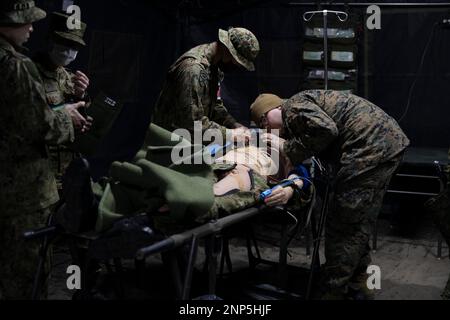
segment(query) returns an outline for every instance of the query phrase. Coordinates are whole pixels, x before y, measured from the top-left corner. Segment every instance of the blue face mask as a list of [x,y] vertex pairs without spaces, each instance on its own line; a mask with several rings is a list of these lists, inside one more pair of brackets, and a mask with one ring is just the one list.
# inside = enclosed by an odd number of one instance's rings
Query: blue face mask
[[77,50],[61,45],[57,44],[53,44],[52,49],[49,54],[54,64],[58,66],[63,66],[63,67],[67,66],[76,59],[78,52]]

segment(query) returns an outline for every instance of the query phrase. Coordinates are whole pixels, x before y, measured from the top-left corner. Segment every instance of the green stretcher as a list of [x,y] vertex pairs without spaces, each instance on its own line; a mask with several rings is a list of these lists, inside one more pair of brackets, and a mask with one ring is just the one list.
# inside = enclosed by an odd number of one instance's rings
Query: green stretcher
[[[82,247],[87,251],[84,261],[78,263],[88,269],[90,261],[107,261],[113,258],[116,264],[122,258],[136,260],[136,269],[145,266],[146,257],[160,253],[172,254],[179,247],[190,244],[189,258],[183,284],[179,282],[180,275],[173,275],[177,285],[177,298],[189,299],[193,268],[199,241],[205,239],[213,248],[218,235],[227,229],[274,210],[258,205],[240,210],[236,207],[237,212],[223,217],[211,216],[207,223],[197,224],[195,219],[209,214],[215,199],[213,191],[214,175],[212,167],[207,165],[172,164],[170,156],[175,147],[192,151],[187,157],[192,158],[205,151],[185,140],[155,125],[151,125],[142,148],[136,155],[134,161],[121,163],[117,162],[112,164],[107,184],[103,186],[95,185],[93,194],[99,199],[96,223],[84,231],[70,230],[70,226],[64,226],[64,216],[68,211],[62,207],[54,216],[57,226],[51,220],[47,228],[29,232],[25,236],[29,239],[44,237],[41,263],[45,258],[49,242],[49,234],[56,232],[76,241],[70,243],[82,243]],[[178,226],[179,228],[157,235],[146,226],[139,226],[136,230],[129,227],[137,220],[146,221],[145,217],[153,220],[150,226],[157,231],[160,226]],[[209,279],[213,293],[216,274],[215,258],[218,253],[213,250],[208,253],[208,261],[210,273]],[[35,293],[42,282],[42,268],[38,268],[35,284]],[[167,203],[170,208],[170,213],[158,214],[158,208]],[[287,250],[284,250],[282,261],[286,261]],[[287,212],[279,208],[274,211]],[[139,241],[135,241],[134,237],[138,237]],[[288,244],[285,238],[283,243]]]

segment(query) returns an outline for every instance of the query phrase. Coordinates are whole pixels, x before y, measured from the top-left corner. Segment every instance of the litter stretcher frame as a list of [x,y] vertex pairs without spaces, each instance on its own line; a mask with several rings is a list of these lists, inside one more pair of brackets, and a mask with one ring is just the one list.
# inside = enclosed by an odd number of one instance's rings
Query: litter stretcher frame
[[[216,291],[218,249],[217,251],[217,241],[224,230],[241,223],[248,222],[253,218],[276,211],[286,213],[286,209],[280,207],[274,208],[269,208],[265,206],[257,206],[221,218],[168,237],[138,250],[135,255],[135,264],[138,275],[145,269],[145,259],[151,255],[169,253],[169,263],[176,291],[176,298],[182,300],[189,300],[192,284],[192,277],[200,240],[205,239],[207,248],[206,263],[208,270],[208,294],[214,295]],[[77,255],[75,241],[84,242],[88,248],[90,243],[101,236],[92,232],[88,233],[73,234],[60,230],[52,224],[52,215],[50,217],[46,228],[25,232],[24,237],[29,240],[36,239],[41,239],[40,256],[34,280],[32,297],[33,301],[38,299],[44,276],[44,265],[53,234],[57,234],[69,240],[72,259],[79,263],[82,273],[82,289],[81,295],[89,293],[88,272],[90,261],[83,261]],[[306,301],[311,298],[315,275],[320,268],[319,250],[327,214],[330,190],[331,185],[325,171],[320,170],[320,175],[319,179],[313,177],[314,185],[322,182],[324,191],[322,205],[320,209],[319,222],[316,226],[314,214],[311,215],[311,229],[313,240],[313,253],[311,259],[308,281],[305,297]],[[181,279],[181,274],[175,258],[172,254],[175,250],[190,243],[189,257],[185,272],[184,279]],[[288,232],[283,228],[280,248],[279,273],[282,274],[284,269],[287,265]],[[275,263],[260,258],[256,242],[254,243],[258,257],[253,256],[250,242],[247,238],[247,247],[250,264],[261,263]],[[222,252],[221,267],[221,273],[226,259],[230,259],[227,244]],[[122,273],[121,257],[113,259],[116,272]],[[118,297],[123,296],[123,289],[119,289]],[[108,271],[112,272],[109,263],[106,264]],[[307,243],[307,252],[309,252],[309,243]]]

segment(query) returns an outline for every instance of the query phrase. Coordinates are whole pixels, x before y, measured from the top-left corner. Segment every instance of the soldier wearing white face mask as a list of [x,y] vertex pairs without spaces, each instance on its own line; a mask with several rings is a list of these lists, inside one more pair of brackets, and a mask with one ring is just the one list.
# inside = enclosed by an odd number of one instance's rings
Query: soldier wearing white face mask
[[49,35],[49,46],[47,52],[43,52],[36,55],[33,59],[37,66],[43,80],[48,104],[53,108],[62,107],[64,104],[84,101],[88,102],[87,95],[87,91],[89,84],[89,79],[82,71],[71,72],[66,67],[76,59],[79,50],[87,44],[83,39],[87,24],[80,22],[80,28],[71,30],[67,27],[68,15],[62,13],[54,12],[51,16]]
[[[90,100],[88,96],[87,91],[89,84],[89,78],[81,71],[73,72],[66,68],[75,60],[80,49],[87,45],[83,39],[86,28],[86,24],[80,21],[80,28],[71,29],[67,28],[69,16],[65,14],[57,12],[52,12],[51,17],[48,39],[48,47],[47,51],[38,53],[33,59],[41,76],[44,86],[45,94],[48,105],[55,110],[62,108],[67,104],[76,103],[82,101],[86,102],[86,107],[90,105]],[[63,146],[50,147],[50,155],[51,165],[56,177],[59,190],[61,187],[61,178],[74,156],[72,152]],[[93,120],[88,117],[88,121]]]

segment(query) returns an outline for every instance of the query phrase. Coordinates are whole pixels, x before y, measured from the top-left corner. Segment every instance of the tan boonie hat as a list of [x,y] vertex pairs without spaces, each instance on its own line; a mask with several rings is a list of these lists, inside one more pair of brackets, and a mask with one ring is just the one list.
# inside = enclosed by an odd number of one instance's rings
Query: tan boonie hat
[[260,94],[251,106],[250,108],[252,121],[253,120],[259,127],[260,123],[261,117],[268,112],[281,106],[284,102],[284,100],[277,96],[273,94]]
[[50,24],[49,31],[57,40],[58,38],[72,43],[77,46],[85,46],[86,44],[83,38],[86,30],[87,25],[80,21],[80,28],[76,28],[72,29],[69,28],[67,23],[70,16],[63,13],[57,12],[53,12],[51,15],[51,19]]
[[21,24],[26,24],[33,23],[40,20],[44,19],[46,16],[46,12],[43,10],[35,6],[35,2],[28,0],[0,0],[0,25]]
[[244,28],[231,28],[227,31],[219,29],[219,38],[220,42],[226,46],[236,61],[248,70],[251,71],[255,71],[254,63],[253,63],[258,55],[260,50],[259,42],[253,33],[248,30]]

